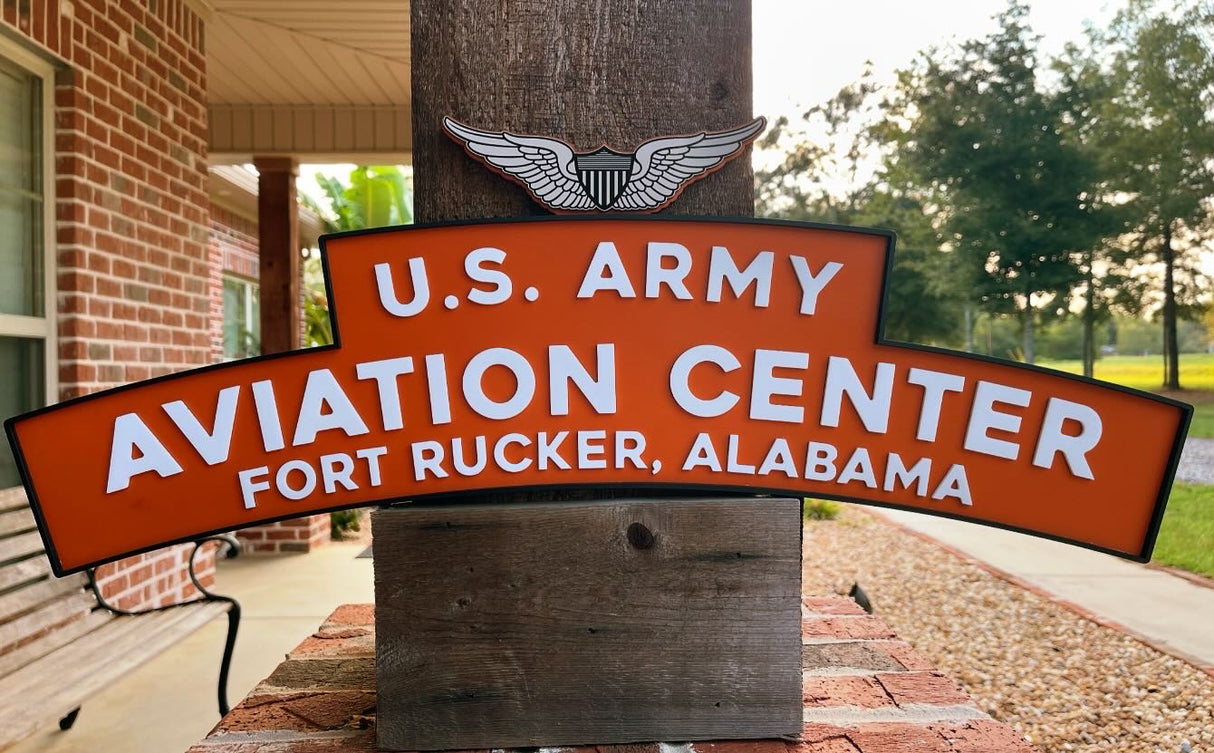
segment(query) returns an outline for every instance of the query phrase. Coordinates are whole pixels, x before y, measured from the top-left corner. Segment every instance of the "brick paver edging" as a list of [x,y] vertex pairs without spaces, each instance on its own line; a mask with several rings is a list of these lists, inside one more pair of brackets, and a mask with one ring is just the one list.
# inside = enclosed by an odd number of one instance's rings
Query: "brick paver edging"
[[[804,728],[801,741],[778,740],[650,743],[561,748],[562,753],[889,753],[905,751],[920,753],[1032,753],[1035,749],[1012,728],[988,717],[961,689],[891,631],[882,621],[863,612],[852,600],[837,596],[803,598],[802,643]],[[375,673],[373,604],[341,606],[265,680],[188,753],[350,753],[375,751]]]
[[[1013,574],[996,567],[927,534],[913,529],[883,515],[877,510],[869,509],[867,513],[925,542],[929,543],[998,578],[1032,593],[1045,600],[1063,607],[1100,626],[1118,631],[1155,650],[1185,662],[1214,678],[1214,665],[1206,664],[1199,658],[1156,640],[1120,623],[1097,614],[1080,605],[1056,595]],[[1197,584],[1209,587],[1214,583],[1200,576],[1185,578]],[[1173,570],[1155,565],[1154,569]]]

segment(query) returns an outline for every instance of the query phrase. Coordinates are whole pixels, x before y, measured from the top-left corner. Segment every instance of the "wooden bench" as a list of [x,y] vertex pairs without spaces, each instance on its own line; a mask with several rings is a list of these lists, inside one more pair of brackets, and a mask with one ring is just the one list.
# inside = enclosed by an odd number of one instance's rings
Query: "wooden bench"
[[54,578],[23,489],[0,490],[0,719],[0,750],[12,745],[55,719],[64,731],[72,727],[83,701],[225,612],[229,620],[227,638],[221,665],[218,692],[220,714],[227,714],[226,684],[241,611],[237,601],[208,592],[196,579],[194,558],[203,542],[220,541],[229,544],[228,556],[235,556],[240,546],[231,536],[215,536],[196,541],[189,560],[188,574],[201,596],[188,602],[134,613],[109,606],[101,595],[92,572]]

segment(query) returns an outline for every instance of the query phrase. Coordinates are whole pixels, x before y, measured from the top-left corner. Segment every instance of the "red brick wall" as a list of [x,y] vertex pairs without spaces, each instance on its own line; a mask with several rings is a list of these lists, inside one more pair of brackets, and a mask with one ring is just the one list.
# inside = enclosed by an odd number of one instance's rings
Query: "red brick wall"
[[[98,568],[97,579],[102,595],[110,605],[123,609],[135,610],[175,603],[193,598],[197,595],[197,590],[190,581],[188,575],[188,559],[194,545],[182,545],[134,556]],[[215,584],[216,545],[208,544],[197,554],[195,570],[203,587],[208,589]]]
[[330,515],[322,514],[291,519],[272,524],[253,527],[236,532],[236,536],[243,542],[246,551],[254,553],[276,553],[307,552],[331,541],[331,530]]
[[218,205],[210,204],[209,248],[210,314],[209,322],[211,347],[210,356],[212,362],[220,362],[223,357],[223,277],[226,272],[255,280],[260,277],[257,220],[249,219]]
[[[203,23],[183,0],[3,0],[2,23],[30,44],[60,58],[54,94],[59,363],[60,394],[65,398],[207,363],[210,357],[206,174],[206,76]],[[137,607],[181,597],[189,591],[182,565],[183,546],[135,557],[102,569],[105,587],[124,607]],[[212,573],[213,563],[199,572]]]

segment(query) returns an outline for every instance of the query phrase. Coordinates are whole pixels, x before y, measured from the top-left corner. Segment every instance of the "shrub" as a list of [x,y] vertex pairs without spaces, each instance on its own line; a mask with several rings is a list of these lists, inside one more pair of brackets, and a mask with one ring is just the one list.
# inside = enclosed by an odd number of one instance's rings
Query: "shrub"
[[355,509],[338,511],[330,513],[331,523],[331,535],[333,539],[342,539],[347,532],[355,532],[360,530],[360,515],[359,510]]
[[808,498],[803,499],[803,517],[807,520],[833,520],[837,518],[842,510],[841,504],[833,501]]

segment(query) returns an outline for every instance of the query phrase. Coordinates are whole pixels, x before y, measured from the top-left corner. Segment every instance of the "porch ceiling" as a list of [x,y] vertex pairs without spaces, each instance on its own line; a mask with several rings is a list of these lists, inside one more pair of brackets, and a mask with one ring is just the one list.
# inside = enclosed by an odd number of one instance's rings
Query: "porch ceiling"
[[302,159],[392,157],[407,156],[410,146],[410,20],[408,0],[209,0],[213,12],[206,26],[211,148],[215,162],[233,161],[257,154],[293,154]]

